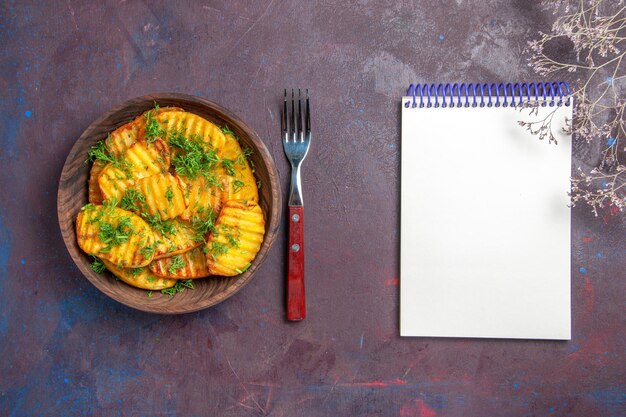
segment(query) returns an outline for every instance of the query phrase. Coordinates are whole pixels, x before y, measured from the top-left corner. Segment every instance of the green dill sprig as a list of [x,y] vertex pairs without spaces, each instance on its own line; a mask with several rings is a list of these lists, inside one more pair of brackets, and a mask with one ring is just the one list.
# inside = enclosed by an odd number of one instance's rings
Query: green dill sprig
[[140,252],[145,259],[150,259],[154,255],[156,248],[156,242],[152,243],[154,244],[143,246]]
[[230,129],[228,125],[225,125],[221,127],[221,131],[225,134],[228,134],[233,136],[236,137],[235,133]]
[[233,161],[229,159],[223,159],[222,158],[221,163],[227,174],[233,177],[236,173]]
[[242,269],[235,268],[235,271],[239,273],[240,274],[247,271],[251,266],[251,263],[247,263]]
[[103,273],[106,269],[106,267],[102,261],[98,258],[94,256],[92,256],[94,259],[92,263],[90,264],[90,268],[95,272],[99,274]]
[[244,182],[239,179],[236,179],[233,183],[233,192],[237,193],[245,184]]
[[166,131],[161,125],[158,120],[155,119],[153,115],[157,113],[159,109],[159,105],[155,102],[154,109],[149,111],[145,113],[146,123],[146,135],[147,143],[150,144],[155,141],[165,136]]
[[[109,251],[111,247],[118,246],[128,241],[133,231],[132,221],[131,221],[130,217],[124,216],[119,218],[117,225],[112,224],[104,221],[100,222],[99,227],[99,237],[102,242],[107,245]],[[103,248],[102,252],[104,252]]]
[[222,242],[214,241],[212,243],[210,248],[208,248],[208,252],[211,256],[213,260],[216,260],[217,256],[219,256],[225,254],[229,251],[230,247]]
[[242,153],[239,154],[235,162],[237,164],[241,165],[245,165],[245,164],[253,153],[252,149],[249,148],[244,146],[242,149]]
[[144,194],[134,189],[130,188],[126,190],[124,195],[121,200],[121,209],[137,212],[141,210],[145,206],[146,202],[146,198]]
[[177,255],[172,257],[172,262],[167,271],[171,274],[175,274],[177,270],[183,269],[186,265],[186,263],[184,259],[181,255]]
[[96,160],[99,160],[106,163],[112,163],[114,164],[118,162],[118,158],[112,155],[105,140],[100,140],[88,150],[88,157],[85,162],[86,163],[92,162]]
[[209,212],[208,216],[204,217],[194,215],[191,220],[191,225],[194,231],[194,236],[193,238],[194,242],[204,242],[207,234],[215,230],[215,216],[213,212]]
[[120,169],[125,172],[128,177],[130,174],[129,172],[132,167],[132,163],[122,157],[116,157],[111,153],[105,140],[101,140],[91,147],[88,153],[88,157],[85,162],[86,163],[92,162],[96,160],[101,161],[105,163],[111,163],[115,167]]
[[173,296],[177,294],[177,293],[181,293],[185,291],[185,289],[194,289],[193,281],[192,279],[188,279],[186,280],[178,280],[173,287],[161,290],[162,293],[168,295]]
[[169,186],[166,191],[165,194],[165,196],[169,203],[172,204],[172,201],[174,197],[174,194],[171,186]]
[[163,235],[168,235],[172,236],[176,235],[177,231],[175,224],[172,220],[161,220],[160,216],[158,213],[151,215],[147,213],[141,213],[141,217],[148,223],[150,227],[158,232]]
[[208,147],[201,137],[193,135],[188,138],[184,133],[180,132],[170,132],[168,139],[171,148],[176,148],[184,151],[177,154],[171,161],[175,169],[176,173],[187,178],[194,179],[201,175],[207,177],[211,176],[214,168],[218,162],[218,158],[215,149]]

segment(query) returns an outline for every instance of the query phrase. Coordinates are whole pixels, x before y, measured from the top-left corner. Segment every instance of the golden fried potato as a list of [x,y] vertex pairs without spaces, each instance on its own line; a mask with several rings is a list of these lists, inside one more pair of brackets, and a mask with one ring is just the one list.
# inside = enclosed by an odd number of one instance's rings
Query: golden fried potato
[[233,200],[237,200],[254,202],[258,201],[258,189],[256,179],[247,159],[247,155],[242,149],[237,139],[232,134],[225,134],[226,138],[222,154],[221,166],[216,170],[218,177],[223,185],[224,192],[221,199],[223,203]]
[[202,248],[198,247],[184,253],[170,257],[154,260],[149,266],[150,270],[157,276],[168,278],[189,279],[202,278],[210,275],[205,255]]
[[224,147],[225,139],[224,135],[219,127],[205,119],[195,114],[179,110],[168,108],[164,108],[155,117],[160,123],[167,133],[168,137],[173,134],[180,132],[184,133],[188,137],[193,136],[200,137],[208,146],[217,150],[219,156],[220,150]]
[[150,215],[158,214],[161,220],[165,220],[174,218],[182,214],[186,208],[184,197],[182,191],[186,186],[181,183],[181,179],[167,173],[139,179],[136,184],[137,190],[143,194],[146,198],[145,208],[141,211]]
[[153,260],[154,251],[145,250],[154,246],[155,240],[153,232],[145,221],[131,212],[114,207],[104,206],[86,205],[77,216],[76,226],[77,238],[80,248],[87,253],[108,261],[121,267],[134,268],[141,267],[149,264]]
[[168,257],[186,252],[196,247],[200,246],[203,242],[202,236],[198,236],[196,231],[189,223],[176,219],[162,221],[159,229],[153,228],[156,240],[154,259],[158,259]]
[[140,134],[143,130],[145,133],[146,122],[149,117],[153,117],[165,111],[182,111],[182,109],[174,107],[167,107],[163,108],[152,109],[135,118],[135,119],[113,131],[106,140],[106,144],[110,153],[115,157],[119,157],[132,145],[139,140]]
[[133,144],[137,141],[138,134],[144,116],[139,116],[132,121],[118,128],[111,133],[106,140],[106,144],[109,151],[114,157],[119,157]]
[[187,220],[191,219],[195,216],[204,217],[209,213],[218,214],[222,205],[223,192],[219,186],[211,185],[205,177],[201,176],[197,178],[189,180],[185,180],[186,185],[184,191],[186,206],[185,211],[179,216],[183,219]]
[[106,164],[105,162],[96,159],[93,163],[90,173],[89,181],[88,186],[88,199],[89,203],[96,204],[102,204],[104,199],[101,191],[99,186],[98,179]]
[[137,268],[121,268],[110,262],[105,260],[102,260],[107,269],[122,281],[137,288],[148,290],[157,291],[163,289],[170,288],[174,286],[177,280],[164,278],[155,276],[151,272],[147,267]]
[[125,190],[134,186],[137,180],[156,174],[167,172],[170,164],[168,145],[162,140],[159,139],[149,144],[143,140],[135,143],[124,152],[117,163],[109,163],[103,170],[98,179],[98,184],[105,200],[114,198],[119,201],[125,193]]
[[265,231],[265,223],[263,213],[260,207],[254,202],[245,203],[236,201],[230,201],[225,203],[217,220],[214,231],[211,235],[206,245],[205,250],[210,273],[215,275],[230,276],[238,275],[248,268],[260,249]]

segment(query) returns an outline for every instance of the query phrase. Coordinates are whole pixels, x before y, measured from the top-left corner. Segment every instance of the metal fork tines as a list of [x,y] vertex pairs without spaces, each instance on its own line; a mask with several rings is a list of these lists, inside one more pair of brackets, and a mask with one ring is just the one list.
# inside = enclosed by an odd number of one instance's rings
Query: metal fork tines
[[283,111],[281,124],[283,140],[283,145],[285,153],[291,164],[292,169],[289,205],[303,205],[300,171],[300,165],[305,158],[309,148],[311,136],[310,113],[308,90],[305,90],[305,111],[303,116],[302,111],[302,99],[301,90],[298,88],[297,115],[295,105],[295,93],[292,89],[291,96],[291,112],[288,117],[288,99],[287,90],[285,90]]
[[304,210],[301,185],[300,167],[308,152],[311,136],[310,111],[308,89],[305,93],[305,103],[304,116],[302,110],[302,97],[301,90],[298,90],[298,104],[296,116],[295,97],[295,91],[291,91],[291,111],[289,115],[287,90],[285,90],[284,102],[281,123],[284,151],[291,164],[291,187],[288,208],[289,217],[288,222],[289,226],[288,247],[287,302],[287,319],[291,321],[300,321],[306,318],[304,275]]

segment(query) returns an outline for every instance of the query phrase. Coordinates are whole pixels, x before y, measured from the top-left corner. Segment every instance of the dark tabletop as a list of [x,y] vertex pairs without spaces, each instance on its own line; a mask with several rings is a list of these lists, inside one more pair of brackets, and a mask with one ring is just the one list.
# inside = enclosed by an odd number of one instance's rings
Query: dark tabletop
[[[219,1],[200,3],[122,1],[88,2],[71,0],[41,2],[46,6],[10,1],[0,7],[0,416],[84,416],[88,415],[241,416],[625,416],[626,400],[624,299],[625,217],[604,212],[596,219],[585,206],[572,209],[572,338],[569,342],[399,338],[399,99],[409,82],[456,82],[543,81],[528,68],[523,47],[541,30],[548,31],[555,16],[528,1],[273,1]],[[161,316],[134,311],[102,295],[78,272],[66,250],[57,225],[56,194],[59,177],[67,152],[84,129],[102,113],[128,99],[155,92],[180,92],[203,96],[233,110],[257,131],[274,156],[285,190],[289,171],[279,139],[279,103],[284,87],[309,87],[312,95],[313,143],[303,170],[306,222],[308,319],[296,324],[284,322],[285,232],[283,227],[268,259],[250,285],[226,302],[200,313],[178,316]],[[599,155],[581,149],[573,166],[594,164]]]

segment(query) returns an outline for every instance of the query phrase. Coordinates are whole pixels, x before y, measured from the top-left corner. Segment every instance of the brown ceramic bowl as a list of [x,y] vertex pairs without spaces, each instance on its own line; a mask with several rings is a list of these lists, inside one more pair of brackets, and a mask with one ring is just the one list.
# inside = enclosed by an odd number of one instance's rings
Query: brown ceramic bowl
[[[235,114],[213,102],[189,95],[170,93],[162,93],[132,99],[106,113],[92,123],[82,134],[72,148],[62,170],[58,193],[58,217],[61,231],[68,250],[75,263],[87,279],[105,294],[125,305],[144,311],[166,314],[175,314],[193,312],[215,305],[230,297],[247,284],[264,261],[277,233],[281,212],[281,196],[277,173],[273,159],[258,135]],[[259,203],[265,215],[266,234],[260,251],[248,270],[237,277],[211,277],[194,280],[194,289],[185,291],[172,297],[156,292],[148,299],[146,290],[137,289],[117,280],[108,271],[99,275],[90,269],[91,258],[78,247],[74,222],[82,206],[88,203],[88,180],[90,165],[85,163],[88,149],[98,141],[105,138],[113,130],[153,107],[155,100],[161,107],[174,106],[203,117],[219,126],[228,125],[239,137],[242,143],[253,150],[252,159],[256,170],[255,175],[263,183],[259,193]]]

